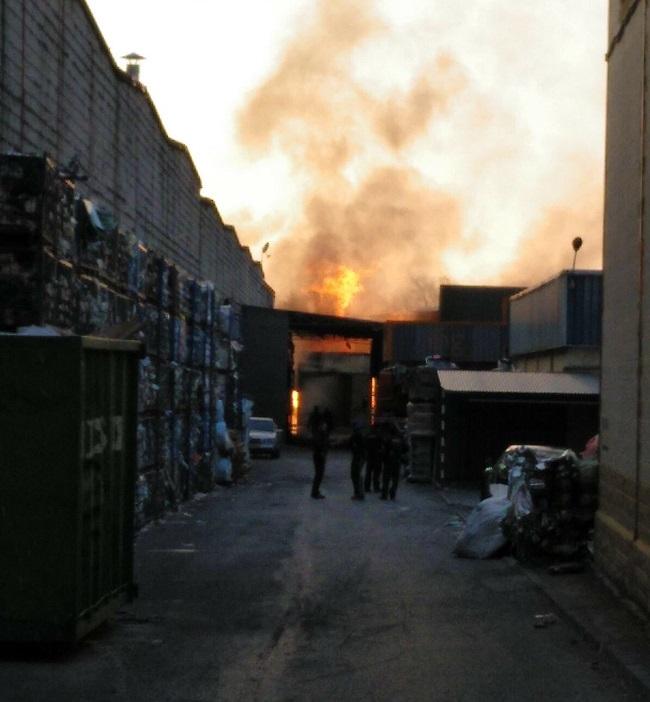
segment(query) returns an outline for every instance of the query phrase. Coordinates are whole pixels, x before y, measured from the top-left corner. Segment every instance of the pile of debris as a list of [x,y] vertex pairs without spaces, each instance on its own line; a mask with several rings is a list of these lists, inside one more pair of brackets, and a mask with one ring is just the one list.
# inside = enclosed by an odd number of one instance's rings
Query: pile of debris
[[[592,537],[595,514],[598,506],[598,461],[594,458],[579,458],[573,451],[531,446],[517,446],[509,448],[494,468],[493,477],[507,484],[506,497],[491,497],[481,502],[470,516],[455,549],[458,556],[481,558],[493,556],[509,544],[513,554],[522,561],[540,555],[550,555],[557,559],[574,559],[584,555]],[[495,531],[501,531],[504,540],[495,539]]]

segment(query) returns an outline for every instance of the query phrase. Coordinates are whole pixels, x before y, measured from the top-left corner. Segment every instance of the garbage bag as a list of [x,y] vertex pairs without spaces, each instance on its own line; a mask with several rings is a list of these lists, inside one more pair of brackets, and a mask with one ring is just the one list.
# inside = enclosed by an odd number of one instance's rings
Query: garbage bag
[[514,518],[520,518],[528,515],[532,513],[534,508],[533,501],[528,485],[525,480],[519,480],[512,488],[510,496],[510,500],[513,506],[514,514]]
[[513,506],[508,498],[501,498],[491,497],[480,502],[469,515],[465,527],[458,540],[453,552],[460,557],[485,559],[494,555],[507,544],[507,539],[501,528],[502,523]]

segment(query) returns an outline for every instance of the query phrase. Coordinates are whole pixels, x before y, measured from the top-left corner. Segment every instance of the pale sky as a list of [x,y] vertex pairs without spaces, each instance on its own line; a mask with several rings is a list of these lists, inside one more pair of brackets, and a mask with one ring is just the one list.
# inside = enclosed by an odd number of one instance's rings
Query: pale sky
[[[389,101],[412,90],[418,75],[428,72],[435,79],[439,57],[451,59],[458,81],[445,104],[407,145],[394,150],[361,134],[356,157],[346,163],[340,174],[352,188],[374,169],[387,166],[411,169],[420,181],[455,198],[462,212],[457,244],[444,249],[444,275],[460,282],[488,282],[487,265],[493,274],[506,271],[524,237],[543,231],[552,214],[570,207],[576,228],[592,229],[575,233],[594,241],[601,236],[599,216],[593,212],[602,184],[604,143],[606,0],[389,0],[348,0],[348,5],[375,16],[382,27],[363,36],[345,54],[346,89],[368,100]],[[238,136],[237,121],[259,89],[269,82],[282,64],[287,48],[309,32],[321,4],[315,0],[119,0],[86,0],[120,67],[122,55],[134,51],[145,56],[141,77],[152,96],[170,136],[187,144],[203,181],[203,194],[215,199],[224,219],[236,227],[242,240],[258,252],[265,241],[277,242],[303,226],[303,200],[315,192],[314,174],[297,165],[285,138],[269,139],[261,150],[246,149]],[[277,286],[270,263],[270,283]]]

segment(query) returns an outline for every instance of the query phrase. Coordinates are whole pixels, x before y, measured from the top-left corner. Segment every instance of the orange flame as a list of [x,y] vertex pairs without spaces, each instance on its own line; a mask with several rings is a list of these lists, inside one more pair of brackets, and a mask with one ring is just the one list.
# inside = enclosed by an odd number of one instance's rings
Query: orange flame
[[291,390],[291,405],[290,428],[290,434],[297,437],[299,428],[299,426],[300,392],[296,389]]
[[336,315],[343,316],[348,309],[355,295],[363,290],[360,280],[360,275],[350,268],[341,264],[334,275],[326,275],[320,285],[313,285],[309,288],[309,292],[315,293],[320,296],[322,302],[329,307],[332,306],[335,310]]

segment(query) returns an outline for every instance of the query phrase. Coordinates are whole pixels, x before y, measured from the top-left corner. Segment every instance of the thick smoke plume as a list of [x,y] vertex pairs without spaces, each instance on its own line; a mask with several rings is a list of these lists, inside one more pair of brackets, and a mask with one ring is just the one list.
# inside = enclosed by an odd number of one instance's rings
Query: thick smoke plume
[[[534,193],[513,186],[514,193],[530,197],[530,212],[516,242],[503,242],[483,232],[472,202],[472,180],[495,178],[494,199],[509,191],[509,167],[527,154],[523,141],[532,137],[519,127],[506,128],[514,116],[502,115],[476,87],[462,63],[443,48],[430,50],[430,57],[415,72],[379,89],[359,69],[358,56],[378,45],[398,41],[393,30],[379,16],[372,0],[321,0],[314,16],[285,48],[277,67],[251,96],[239,115],[239,140],[255,155],[282,154],[290,163],[293,176],[302,184],[302,195],[288,229],[274,240],[271,258],[264,262],[268,280],[275,289],[279,307],[379,318],[407,314],[436,305],[439,282],[530,284],[571,264],[570,241],[581,234],[587,243],[578,261],[582,267],[600,264],[601,182],[593,176],[593,163],[582,157],[572,164],[575,175],[564,194],[536,206]],[[465,187],[440,184],[416,164],[424,160],[444,164],[444,148],[451,143],[467,151]],[[269,233],[251,227],[241,232],[250,243],[266,241]],[[462,279],[462,261],[479,255],[469,279]],[[350,293],[344,300],[331,292],[337,281]],[[481,252],[486,251],[485,260],[499,261],[481,266]],[[438,140],[441,150],[421,151],[429,147]],[[504,160],[503,174],[499,174],[499,159]]]

